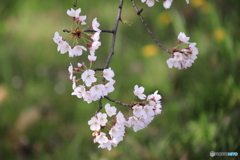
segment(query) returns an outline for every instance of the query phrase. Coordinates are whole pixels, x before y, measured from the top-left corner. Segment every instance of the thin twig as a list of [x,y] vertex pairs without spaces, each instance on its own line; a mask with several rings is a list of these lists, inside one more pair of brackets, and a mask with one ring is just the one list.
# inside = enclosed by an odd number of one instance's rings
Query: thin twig
[[123,5],[124,0],[120,0],[120,2],[118,8],[118,12],[115,23],[114,28],[112,31],[113,31],[113,35],[112,42],[110,50],[107,61],[106,60],[105,67],[103,68],[108,68],[112,57],[114,53],[115,43],[117,31],[119,22],[121,18],[122,7]]
[[[104,69],[108,68],[112,57],[114,53],[115,44],[117,31],[119,23],[120,19],[121,21],[121,16],[122,8],[124,0],[120,0],[119,6],[118,7],[118,11],[116,19],[114,26],[114,27],[111,33],[113,34],[112,41],[109,54],[107,60],[105,64]],[[99,107],[96,112],[96,113],[100,111],[102,108],[102,97],[99,101]],[[102,82],[106,81],[105,80],[103,77]],[[110,100],[110,97],[109,99],[105,97],[106,99]],[[119,105],[121,103],[120,101]]]
[[103,71],[105,69],[103,68],[95,68],[94,71]]
[[127,104],[120,101],[115,100],[108,97],[109,96],[104,96],[104,98],[108,99],[108,100],[117,104],[118,104],[129,107],[133,107],[133,105],[131,104]]
[[77,0],[75,0],[73,6],[76,7],[77,7]]
[[63,32],[71,33],[72,32],[66,29],[64,29]]
[[[95,30],[91,29],[87,29],[83,30],[83,32],[97,32]],[[114,33],[114,31],[112,30],[101,30],[101,32],[110,33]],[[64,29],[63,32],[72,33],[70,30]]]
[[172,54],[172,52],[164,47],[155,37],[145,21],[144,20],[142,16],[141,15],[141,11],[142,13],[143,9],[138,10],[138,9],[134,1],[135,0],[131,0],[132,4],[135,9],[137,13],[137,14],[146,28],[148,32],[152,39],[156,42],[158,46],[168,53]]
[[[101,30],[101,32],[110,33],[114,33],[114,31],[112,30]],[[86,29],[82,31],[86,32],[97,32],[95,30],[89,29]]]
[[99,106],[95,113],[95,115],[103,108],[102,105],[102,97],[99,101]]

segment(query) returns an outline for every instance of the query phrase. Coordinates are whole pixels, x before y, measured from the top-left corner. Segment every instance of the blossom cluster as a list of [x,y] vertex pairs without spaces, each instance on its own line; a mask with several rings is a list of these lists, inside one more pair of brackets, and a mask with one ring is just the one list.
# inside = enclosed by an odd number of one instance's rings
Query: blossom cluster
[[[125,134],[125,127],[132,127],[135,132],[144,128],[154,119],[154,115],[161,114],[161,100],[160,102],[161,97],[156,90],[153,94],[147,96],[143,94],[144,88],[136,85],[134,88],[134,94],[141,99],[145,99],[147,101],[136,103],[130,108],[132,112],[131,116],[126,119],[121,111],[117,112],[117,108],[107,103],[104,108],[105,108],[106,113],[99,112],[88,121],[90,128],[93,132],[94,139],[94,143],[99,143],[99,148],[105,148],[109,150],[117,146],[120,141],[122,141]],[[116,116],[110,120],[107,119],[112,116]]]
[[[80,56],[82,55],[83,51],[87,51],[87,47],[89,49],[90,53],[88,57],[90,61],[96,61],[95,50],[97,50],[101,44],[102,43],[98,40],[100,39],[100,34],[101,30],[99,28],[100,24],[97,22],[97,18],[93,18],[92,25],[87,27],[91,27],[95,32],[94,34],[89,34],[84,30],[86,29],[80,29],[80,26],[85,25],[86,25],[86,15],[84,16],[80,16],[81,9],[80,8],[76,10],[75,10],[71,8],[71,10],[67,10],[67,14],[74,20],[72,21],[78,25],[75,29],[67,30],[64,31],[70,33],[71,38],[75,39],[74,43],[71,45],[65,40],[67,39],[60,36],[58,32],[55,32],[54,39],[53,37],[54,42],[58,45],[57,50],[62,54],[69,52],[69,57]],[[84,45],[80,44],[78,40],[83,40]]]
[[[72,88],[73,90],[72,95],[82,99],[88,103],[99,100],[105,98],[121,105],[129,107],[130,113],[125,115],[120,111],[117,112],[117,108],[107,103],[104,108],[105,112],[99,110],[88,122],[91,131],[93,131],[94,143],[98,143],[100,148],[105,148],[110,150],[123,140],[125,133],[125,128],[127,127],[131,128],[136,132],[147,127],[149,123],[153,120],[155,115],[161,114],[162,109],[161,100],[161,96],[156,90],[153,94],[147,95],[144,94],[144,87],[136,85],[134,87],[133,93],[141,102],[134,101],[129,104],[122,103],[119,101],[109,99],[108,94],[115,90],[114,86],[115,82],[114,78],[115,74],[113,70],[107,67],[103,68],[92,69],[92,64],[98,59],[94,52],[101,46],[100,37],[100,33],[105,31],[98,28],[100,25],[96,18],[93,19],[91,25],[84,28],[83,26],[87,24],[86,21],[87,16],[80,15],[81,9],[76,10],[72,9],[67,10],[67,15],[71,17],[74,23],[75,28],[71,28],[70,30],[62,30],[70,34],[64,38],[56,31],[52,40],[58,45],[57,50],[62,54],[69,53],[69,57],[81,56],[85,50],[85,52],[89,51],[88,58],[90,64],[88,67],[84,62],[80,63],[75,67],[70,63],[68,70],[70,74],[69,78],[73,83]],[[168,51],[174,56],[167,60],[169,68],[175,67],[179,69],[190,67],[197,57],[198,50],[195,46],[197,43],[189,42],[189,38],[182,31],[178,36],[178,42],[176,47],[172,51]],[[142,0],[143,4],[145,2],[151,8],[157,0]],[[164,0],[163,5],[166,9],[170,7],[173,0]],[[176,48],[181,44],[186,44],[189,46],[181,50]],[[73,40],[71,44],[65,40],[69,37]],[[185,1],[189,4],[189,0]]]
[[[95,52],[101,44],[99,40],[101,31],[99,28],[100,24],[97,22],[97,18],[93,18],[92,25],[87,27],[93,29],[94,34],[87,33],[85,29],[80,29],[81,25],[86,25],[86,16],[80,16],[81,10],[80,8],[76,10],[72,9],[67,10],[67,14],[73,19],[73,22],[78,26],[74,29],[64,31],[70,33],[71,38],[74,40],[73,45],[70,45],[66,40],[66,38],[61,37],[57,31],[53,38],[54,42],[58,45],[57,50],[62,54],[69,52],[69,57],[80,56],[82,55],[83,51],[87,51],[87,49],[91,52],[88,56],[88,60],[90,61],[90,67],[88,67],[83,63],[78,63],[75,69],[70,62],[68,69],[70,74],[69,78],[73,83],[72,87],[74,91],[71,93],[79,98],[80,98],[89,103],[96,101],[114,91],[114,86],[115,80],[113,80],[114,75],[114,71],[110,68],[102,69],[102,74],[95,74],[95,70],[91,69],[92,64],[97,58]],[[103,78],[107,81],[101,82],[97,80]],[[84,43],[84,45],[80,44],[79,40]],[[78,78],[76,74],[81,74]],[[80,83],[82,84],[78,85],[75,83]]]
[[[103,70],[102,74],[97,75],[94,70],[90,69],[87,68],[84,64],[85,63],[78,63],[78,67],[74,69],[71,63],[68,69],[70,73],[70,77],[69,77],[73,82],[73,87],[72,85],[73,90],[72,95],[79,97],[77,98],[81,98],[88,103],[91,103],[92,101],[96,101],[114,91],[114,86],[115,80],[113,80],[114,74],[115,76],[114,72],[111,68],[105,69]],[[109,82],[97,82],[97,78],[104,78]],[[76,73],[81,73],[81,77],[77,79],[75,75],[74,77],[73,74],[78,74]],[[77,86],[75,82],[82,82],[84,83]]]
[[178,49],[174,48],[173,51],[173,57],[168,59],[167,62],[169,68],[175,67],[176,68],[180,69],[184,69],[192,66],[192,62],[193,64],[196,58],[197,60],[198,50],[195,46],[196,46],[196,43],[192,42],[189,42],[189,39],[191,39],[184,34],[186,33],[180,32],[178,36],[178,45],[182,43],[186,44],[189,46],[183,49]]
[[[95,33],[93,34],[88,34],[85,29],[80,29],[81,25],[86,25],[86,16],[80,16],[81,9],[80,8],[76,10],[72,9],[67,11],[67,13],[77,25],[76,29],[66,30],[74,41],[73,45],[71,45],[56,31],[53,40],[58,45],[57,50],[62,54],[69,52],[69,57],[81,56],[83,52],[89,50],[88,60],[90,61],[90,65],[88,68],[84,62],[80,63],[75,67],[70,63],[68,70],[70,74],[69,78],[73,83],[72,88],[73,90],[72,95],[82,99],[88,103],[99,100],[115,90],[114,85],[115,81],[113,78],[115,74],[111,68],[95,69],[91,69],[92,63],[96,61],[95,51],[102,44],[99,40],[101,31],[98,27],[100,26],[96,17],[92,22],[91,27]],[[99,112],[87,122],[93,132],[94,139],[94,143],[99,143],[99,148],[106,148],[110,151],[112,147],[116,147],[120,141],[122,141],[125,134],[125,127],[131,127],[135,132],[144,128],[154,119],[154,116],[161,113],[161,103],[160,101],[161,97],[157,91],[150,95],[147,96],[143,93],[145,88],[135,85],[133,93],[143,102],[134,102],[129,106],[131,113],[126,119],[121,111],[117,111],[116,107],[106,104],[105,109],[106,113]],[[85,45],[80,44],[79,40],[83,41]],[[111,117],[114,117],[110,120],[107,120]],[[102,73],[95,73],[98,71]],[[87,35],[87,38],[83,36]]]
[[133,115],[129,117],[126,123],[126,126],[131,127],[132,127],[135,132],[144,128],[152,121],[154,117],[152,116],[156,115],[161,114],[161,110],[162,106],[161,105],[161,101],[160,101],[162,97],[158,93],[158,91],[155,91],[154,93],[147,96],[144,93],[143,95],[144,89],[143,87],[139,87],[136,85],[135,84],[134,91],[134,95],[138,97],[139,99],[144,100],[143,102],[135,104],[132,108],[133,112]]
[[[163,5],[165,9],[169,9],[170,8],[173,1],[174,0],[162,0],[164,1],[163,4]],[[141,0],[143,4],[145,1],[146,3],[148,6],[148,7],[152,7],[155,3],[155,1],[159,2],[157,1],[159,0]],[[189,0],[186,0],[187,4],[189,4]]]

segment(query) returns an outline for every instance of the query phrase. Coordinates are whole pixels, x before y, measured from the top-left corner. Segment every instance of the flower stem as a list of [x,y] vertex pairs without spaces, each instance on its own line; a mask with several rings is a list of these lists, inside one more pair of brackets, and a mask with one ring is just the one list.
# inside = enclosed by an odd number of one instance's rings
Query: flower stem
[[143,13],[143,9],[138,10],[138,8],[135,3],[134,0],[131,0],[133,6],[137,13],[137,14],[141,20],[148,32],[152,39],[156,42],[158,46],[168,53],[171,54],[173,53],[169,50],[165,48],[166,47],[162,45],[155,37],[145,21],[144,20],[142,16],[141,15],[142,11]]

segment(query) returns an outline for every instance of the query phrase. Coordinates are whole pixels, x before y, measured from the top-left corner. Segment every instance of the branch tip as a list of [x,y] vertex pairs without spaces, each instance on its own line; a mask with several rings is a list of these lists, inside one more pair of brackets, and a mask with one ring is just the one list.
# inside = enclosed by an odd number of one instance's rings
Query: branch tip
[[156,44],[166,52],[170,54],[171,54],[171,51],[165,48],[166,47],[162,45],[156,38],[153,34],[149,27],[148,27],[147,23],[146,23],[141,15],[141,11],[142,13],[143,9],[138,10],[138,7],[136,5],[134,0],[131,0],[132,4],[132,5],[137,13],[137,14],[145,27],[146,28],[148,33],[153,40],[154,40]]
[[76,7],[77,7],[77,0],[75,0],[73,6]]
[[137,13],[137,15],[139,15],[143,12],[143,8],[141,8]]

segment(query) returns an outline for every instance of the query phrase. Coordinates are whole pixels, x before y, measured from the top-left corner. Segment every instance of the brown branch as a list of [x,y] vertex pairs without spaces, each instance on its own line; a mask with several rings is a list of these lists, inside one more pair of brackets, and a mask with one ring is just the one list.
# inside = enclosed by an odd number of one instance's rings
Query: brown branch
[[102,105],[102,97],[99,101],[99,106],[95,113],[95,115],[103,108]]
[[105,69],[103,68],[96,68],[92,70],[96,71],[103,71]]
[[72,33],[72,32],[66,29],[64,29],[63,32]]
[[122,8],[124,0],[120,0],[119,6],[118,7],[118,11],[114,27],[115,28],[111,31],[113,31],[113,35],[112,42],[109,54],[106,62],[104,68],[108,68],[112,57],[114,53],[115,44],[117,31],[119,22],[121,20],[121,16]]
[[[120,19],[121,21],[121,16],[122,8],[124,0],[120,0],[118,8],[118,11],[114,26],[114,27],[111,33],[113,33],[112,41],[109,54],[108,55],[107,61],[106,62],[104,68],[108,68],[112,57],[114,53],[115,44],[117,31],[119,23]],[[102,97],[99,101],[99,107],[96,112],[96,113],[100,111],[102,108]],[[102,82],[106,81],[105,80],[103,77]]]
[[[83,32],[97,32],[95,30],[91,29],[87,29],[83,30]],[[101,32],[110,33],[114,33],[114,31],[112,30],[101,30]],[[72,33],[74,32],[69,31],[71,30],[64,29],[63,32]]]
[[77,7],[77,0],[75,0],[73,6],[76,7]]
[[108,97],[109,96],[104,96],[104,98],[108,99],[108,100],[117,104],[118,104],[129,107],[133,107],[133,105],[131,104],[127,104],[120,101],[115,100]]
[[[114,31],[112,30],[101,30],[101,32],[110,33],[114,33]],[[86,29],[82,31],[86,32],[97,32],[95,30],[89,29]]]
[[146,28],[148,32],[152,39],[156,42],[158,46],[168,53],[172,54],[172,52],[164,47],[155,37],[145,21],[144,20],[142,16],[141,15],[141,14],[143,10],[143,9],[138,10],[138,9],[134,1],[135,0],[131,0],[132,4],[135,9],[137,13],[137,14]]

